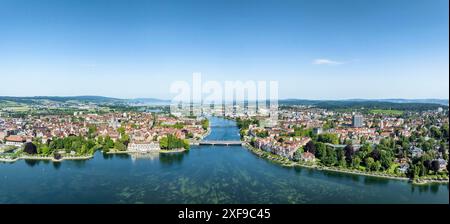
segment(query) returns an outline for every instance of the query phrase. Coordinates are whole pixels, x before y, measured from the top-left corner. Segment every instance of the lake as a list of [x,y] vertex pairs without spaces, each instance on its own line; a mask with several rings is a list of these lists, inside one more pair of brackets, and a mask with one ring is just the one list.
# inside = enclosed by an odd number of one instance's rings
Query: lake
[[[0,203],[284,203],[444,203],[449,204],[449,184],[436,184],[421,186],[415,186],[405,181],[338,173],[304,168],[287,168],[258,157],[241,146],[193,146],[188,152],[169,154],[148,154],[140,156],[126,155],[105,155],[97,151],[93,159],[84,161],[66,161],[55,163],[48,161],[28,161],[20,160],[14,163],[0,163]],[[239,140],[238,130],[234,121],[217,118],[211,118],[212,131],[206,140]]]

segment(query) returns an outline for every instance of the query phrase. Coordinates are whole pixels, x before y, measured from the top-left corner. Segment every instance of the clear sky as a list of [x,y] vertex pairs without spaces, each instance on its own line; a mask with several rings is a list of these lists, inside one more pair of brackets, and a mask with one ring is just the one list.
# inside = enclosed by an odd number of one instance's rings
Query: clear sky
[[52,95],[98,95],[124,98],[149,97],[170,99],[169,87],[172,82],[178,80],[192,80],[192,72],[201,72],[204,80],[279,80],[279,98],[328,99],[374,98],[449,98],[449,0],[335,0],[255,1],[243,0],[167,1],[57,0],[0,0],[0,95],[19,96]]

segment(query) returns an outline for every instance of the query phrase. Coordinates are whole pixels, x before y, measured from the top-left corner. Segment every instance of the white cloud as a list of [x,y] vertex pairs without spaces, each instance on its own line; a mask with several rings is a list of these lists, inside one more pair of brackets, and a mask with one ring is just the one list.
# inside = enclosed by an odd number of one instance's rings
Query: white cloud
[[323,59],[315,59],[313,62],[313,64],[318,65],[339,65],[345,63],[343,62],[336,61],[328,59],[321,58]]

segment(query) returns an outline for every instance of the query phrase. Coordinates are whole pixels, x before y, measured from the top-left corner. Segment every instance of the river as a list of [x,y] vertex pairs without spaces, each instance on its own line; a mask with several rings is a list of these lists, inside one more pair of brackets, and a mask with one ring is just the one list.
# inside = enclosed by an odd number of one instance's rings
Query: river
[[[293,168],[283,167],[260,158],[241,146],[193,146],[188,152],[169,154],[152,154],[138,158],[128,155],[104,155],[100,152],[96,153],[93,159],[82,161],[65,161],[58,163],[47,161],[30,161],[20,160],[14,163],[0,163],[0,203],[284,203],[444,203],[449,204],[449,184],[434,184],[422,186],[415,186],[405,181],[338,173],[304,168]],[[212,131],[206,140],[239,140],[238,131],[234,121],[217,118],[211,118]]]

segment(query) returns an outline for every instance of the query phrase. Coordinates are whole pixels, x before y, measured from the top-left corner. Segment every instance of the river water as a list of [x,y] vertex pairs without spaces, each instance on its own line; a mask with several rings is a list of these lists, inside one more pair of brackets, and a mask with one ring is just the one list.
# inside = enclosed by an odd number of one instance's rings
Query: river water
[[[0,203],[445,203],[449,204],[449,188],[447,184],[437,184],[422,186],[414,186],[406,181],[394,180],[315,170],[306,168],[286,168],[257,157],[245,148],[238,146],[227,147],[223,146],[193,146],[189,152],[169,154],[151,154],[139,157],[127,155],[104,155],[100,152],[96,153],[93,159],[85,161],[65,161],[58,163],[46,161],[28,161],[20,160],[14,163],[0,163]],[[211,118],[212,131],[206,140],[239,140],[238,129],[233,121],[217,118]]]

